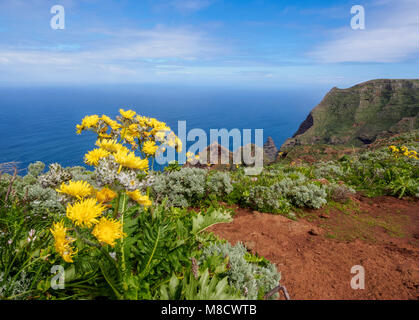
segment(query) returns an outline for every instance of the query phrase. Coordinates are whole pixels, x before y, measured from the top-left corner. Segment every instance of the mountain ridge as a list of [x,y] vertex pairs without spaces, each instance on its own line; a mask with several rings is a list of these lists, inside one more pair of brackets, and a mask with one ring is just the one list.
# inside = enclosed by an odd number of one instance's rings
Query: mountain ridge
[[324,144],[359,147],[373,143],[376,139],[412,130],[419,129],[419,79],[376,79],[360,83],[345,89],[334,87],[327,93],[319,104],[311,110],[309,114],[292,137],[286,140],[279,150],[286,152],[298,145],[309,145]]

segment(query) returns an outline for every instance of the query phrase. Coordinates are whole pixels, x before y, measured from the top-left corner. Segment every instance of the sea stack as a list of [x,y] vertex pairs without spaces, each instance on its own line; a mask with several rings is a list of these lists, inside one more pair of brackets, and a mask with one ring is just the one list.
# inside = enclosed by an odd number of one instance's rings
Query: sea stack
[[275,161],[276,157],[278,153],[278,150],[272,138],[272,137],[269,136],[263,147],[264,152],[266,157],[269,158],[266,160],[269,160],[271,162]]

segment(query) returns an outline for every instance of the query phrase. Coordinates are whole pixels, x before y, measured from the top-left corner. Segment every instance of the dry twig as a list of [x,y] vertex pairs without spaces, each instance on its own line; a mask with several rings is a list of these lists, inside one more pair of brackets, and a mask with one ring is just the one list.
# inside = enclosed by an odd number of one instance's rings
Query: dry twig
[[281,290],[284,294],[286,300],[291,300],[287,290],[285,286],[278,285],[278,286],[273,289],[267,293],[264,297],[264,300],[266,300],[270,298],[273,295]]
[[5,172],[13,172],[13,175],[10,181],[6,194],[4,202],[8,202],[7,201],[12,190],[13,184],[16,179],[18,171],[18,163],[16,162],[10,162],[6,163],[0,164],[0,169],[1,175]]

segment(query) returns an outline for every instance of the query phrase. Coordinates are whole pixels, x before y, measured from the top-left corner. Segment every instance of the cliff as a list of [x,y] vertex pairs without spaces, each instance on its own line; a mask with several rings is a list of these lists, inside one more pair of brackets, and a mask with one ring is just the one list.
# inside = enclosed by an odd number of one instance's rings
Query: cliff
[[287,152],[295,146],[304,145],[322,145],[320,144],[360,147],[372,143],[377,139],[412,130],[419,129],[419,80],[393,80],[379,79],[362,83],[347,89],[333,88],[310,113],[300,126],[296,133],[281,146],[281,151]]

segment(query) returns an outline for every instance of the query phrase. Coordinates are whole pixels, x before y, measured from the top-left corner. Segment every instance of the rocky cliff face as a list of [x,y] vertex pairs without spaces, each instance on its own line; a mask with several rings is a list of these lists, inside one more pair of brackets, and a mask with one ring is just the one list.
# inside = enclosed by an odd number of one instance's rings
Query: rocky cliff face
[[273,161],[276,159],[278,152],[278,150],[272,138],[269,136],[263,147],[263,150],[268,161]]
[[295,134],[282,145],[281,151],[286,151],[297,145],[308,145],[321,144],[355,146],[360,146],[371,143],[379,138],[416,129],[419,129],[419,80],[388,80],[382,79],[368,81],[347,89],[333,88],[311,112]]

